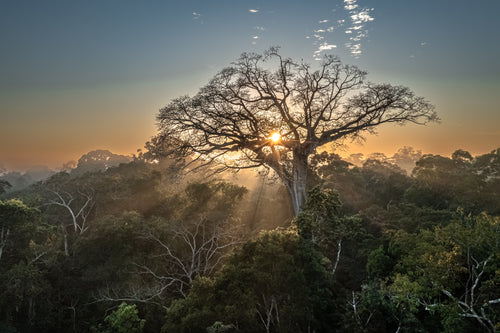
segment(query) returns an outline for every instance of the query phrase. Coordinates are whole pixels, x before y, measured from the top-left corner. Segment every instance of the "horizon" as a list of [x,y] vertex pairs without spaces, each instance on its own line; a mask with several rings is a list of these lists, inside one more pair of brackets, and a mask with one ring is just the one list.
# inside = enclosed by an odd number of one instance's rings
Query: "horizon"
[[[422,150],[412,146],[402,146],[392,151],[367,151],[353,150],[349,148],[338,148],[336,151],[328,148],[319,150],[318,152],[325,151],[337,154],[344,160],[348,160],[351,155],[357,154],[361,153],[367,159],[371,154],[382,153],[388,158],[390,158],[396,154],[398,150],[407,147],[412,148],[416,152],[421,152],[422,156],[427,155],[438,155],[444,157],[450,158],[454,152],[460,149],[467,151],[474,157],[475,157],[487,154],[500,148],[500,146],[491,148],[491,149],[481,152],[475,152],[460,148],[456,148],[448,153],[433,153]],[[50,164],[36,163],[16,168],[9,167],[2,163],[0,163],[0,174],[14,172],[25,173],[38,170],[45,169],[56,172],[64,171],[66,169],[63,165],[64,163],[73,162],[78,162],[78,159],[87,153],[98,150],[106,150],[114,154],[131,158],[133,158],[134,153],[121,153],[101,148],[96,148],[82,153],[75,158],[67,160],[59,164]],[[359,144],[355,145],[359,147]]]
[[368,81],[405,85],[434,104],[441,122],[427,125],[382,126],[377,137],[369,134],[364,145],[351,145],[349,153],[383,153],[389,156],[406,145],[426,153],[448,156],[459,148],[478,156],[500,147],[499,113],[500,91],[500,44],[496,33],[500,28],[496,15],[500,7],[500,2],[475,4],[465,1],[403,3],[393,0],[375,5],[362,0],[295,2],[244,1],[235,4],[220,0],[208,3],[199,0],[183,2],[139,4],[131,1],[102,3],[98,1],[37,3],[30,1],[4,2],[0,4],[0,38],[4,51],[0,56],[0,166],[19,171],[39,164],[55,168],[92,150],[106,149],[116,154],[131,156],[156,133],[155,118],[159,109],[175,98],[186,94],[193,95],[217,72],[227,66],[243,52],[259,52],[280,44],[282,55],[314,65],[323,54],[337,54],[344,64],[353,64],[368,71]]

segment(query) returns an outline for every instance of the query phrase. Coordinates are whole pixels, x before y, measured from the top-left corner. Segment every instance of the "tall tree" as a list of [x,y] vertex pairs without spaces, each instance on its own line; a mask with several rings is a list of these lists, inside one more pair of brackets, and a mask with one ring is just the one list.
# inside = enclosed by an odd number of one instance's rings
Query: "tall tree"
[[263,54],[243,53],[235,63],[221,71],[193,97],[184,96],[174,100],[160,111],[158,117],[160,133],[153,141],[158,151],[165,153],[165,145],[169,146],[171,152],[194,154],[195,160],[204,163],[219,162],[223,169],[265,166],[274,170],[287,187],[296,213],[300,211],[301,205],[305,202],[308,158],[318,147],[337,140],[358,138],[365,133],[373,133],[376,127],[385,123],[403,124],[408,122],[422,124],[438,119],[433,106],[422,97],[418,97],[407,87],[366,82],[366,72],[354,66],[343,65],[336,56],[326,56],[317,70],[313,70],[309,64],[282,57],[276,48],[271,48]]

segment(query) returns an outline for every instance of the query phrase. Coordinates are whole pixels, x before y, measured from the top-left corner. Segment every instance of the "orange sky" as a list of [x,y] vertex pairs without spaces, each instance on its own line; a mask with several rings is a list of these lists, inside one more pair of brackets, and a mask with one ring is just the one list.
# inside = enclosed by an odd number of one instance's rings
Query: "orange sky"
[[[84,91],[65,91],[47,94],[34,92],[31,97],[12,105],[20,111],[9,119],[3,116],[0,146],[0,162],[9,169],[24,169],[33,165],[45,165],[56,169],[69,160],[77,160],[82,154],[95,149],[107,149],[115,153],[127,155],[135,153],[156,131],[155,118],[157,111],[172,98],[182,95],[181,91],[166,89],[172,84],[160,81],[154,83],[139,85],[121,85],[117,87],[101,87]],[[469,105],[466,96],[456,94],[452,89],[441,89],[439,93],[434,93],[430,87],[422,95],[434,103],[441,119],[441,123],[432,123],[425,126],[410,124],[404,126],[384,125],[378,129],[378,135],[368,135],[364,144],[350,144],[348,151],[338,152],[342,155],[359,152],[365,153],[380,152],[391,155],[403,146],[411,146],[425,153],[448,155],[459,148],[470,151],[473,155],[486,153],[500,146],[499,113],[492,112],[498,104],[498,97],[491,90],[489,99],[483,99],[476,105]],[[214,71],[206,71],[200,75],[199,88],[206,82]],[[22,116],[23,110],[30,110],[38,107],[38,113]],[[188,92],[193,94],[197,87]],[[383,76],[382,80],[391,82]]]

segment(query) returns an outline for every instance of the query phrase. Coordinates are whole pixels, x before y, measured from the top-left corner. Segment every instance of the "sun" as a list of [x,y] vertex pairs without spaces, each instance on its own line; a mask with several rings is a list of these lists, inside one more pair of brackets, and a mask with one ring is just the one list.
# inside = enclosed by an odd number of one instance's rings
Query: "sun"
[[276,143],[280,141],[281,137],[280,133],[276,132],[275,132],[273,133],[272,133],[270,138],[273,143]]

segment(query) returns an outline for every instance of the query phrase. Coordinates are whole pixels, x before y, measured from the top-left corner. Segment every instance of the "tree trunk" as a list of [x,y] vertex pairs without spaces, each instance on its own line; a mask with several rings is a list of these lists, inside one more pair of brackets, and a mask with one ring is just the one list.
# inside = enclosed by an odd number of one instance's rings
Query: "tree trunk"
[[63,235],[64,249],[65,255],[68,256],[69,256],[68,239],[68,234],[66,228],[66,227],[62,221],[61,223],[61,227]]
[[298,154],[294,153],[293,166],[292,173],[292,177],[285,179],[285,183],[290,194],[293,207],[295,215],[297,216],[306,200],[307,171],[308,169],[308,158],[306,154],[305,156]]
[[2,225],[0,236],[0,259],[1,259],[3,252],[3,250],[7,242],[7,239],[9,235],[10,229],[8,228],[5,229]]

